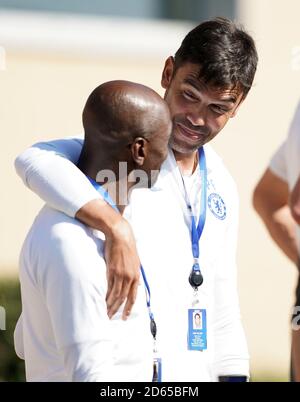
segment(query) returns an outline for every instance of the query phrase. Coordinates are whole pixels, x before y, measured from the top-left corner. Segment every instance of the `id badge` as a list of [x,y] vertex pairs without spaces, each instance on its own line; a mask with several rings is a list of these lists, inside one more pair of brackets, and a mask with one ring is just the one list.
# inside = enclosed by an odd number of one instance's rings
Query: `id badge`
[[162,380],[162,367],[161,358],[159,358],[155,357],[153,361],[153,377],[152,382],[161,382]]
[[188,350],[198,351],[202,351],[207,349],[207,326],[206,309],[189,309],[188,312]]

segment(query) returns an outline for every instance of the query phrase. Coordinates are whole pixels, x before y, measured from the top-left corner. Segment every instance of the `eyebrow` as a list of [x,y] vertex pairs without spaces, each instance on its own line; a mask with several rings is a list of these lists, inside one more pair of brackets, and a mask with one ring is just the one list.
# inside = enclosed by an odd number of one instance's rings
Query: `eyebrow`
[[[200,82],[191,77],[186,77],[183,82],[190,85],[196,89],[200,91],[202,90],[201,86],[202,86]],[[237,97],[233,96],[234,95],[229,95],[229,97],[224,97],[224,98],[217,101],[218,102],[234,103],[237,101]]]

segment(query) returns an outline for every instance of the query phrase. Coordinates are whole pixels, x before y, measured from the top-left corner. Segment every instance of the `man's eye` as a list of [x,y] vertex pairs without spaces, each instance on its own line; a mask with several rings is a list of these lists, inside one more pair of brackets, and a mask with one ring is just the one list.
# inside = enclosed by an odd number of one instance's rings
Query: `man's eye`
[[184,97],[190,100],[197,100],[197,99],[194,94],[188,91],[183,91],[183,93]]
[[214,105],[210,108],[216,113],[220,114],[224,114],[228,111],[226,110],[221,107],[217,105]]

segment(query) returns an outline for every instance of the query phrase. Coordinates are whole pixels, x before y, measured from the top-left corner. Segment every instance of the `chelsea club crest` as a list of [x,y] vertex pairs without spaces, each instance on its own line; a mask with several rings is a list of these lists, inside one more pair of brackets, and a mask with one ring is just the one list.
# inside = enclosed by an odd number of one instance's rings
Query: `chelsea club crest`
[[220,195],[216,194],[217,193],[213,193],[209,195],[208,200],[208,206],[213,215],[217,218],[221,220],[224,220],[226,217],[226,206],[223,200]]

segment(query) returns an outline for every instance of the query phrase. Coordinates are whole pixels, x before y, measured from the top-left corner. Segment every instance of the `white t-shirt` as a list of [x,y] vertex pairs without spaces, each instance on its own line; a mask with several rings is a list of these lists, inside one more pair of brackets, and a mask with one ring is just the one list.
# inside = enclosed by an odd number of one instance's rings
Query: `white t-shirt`
[[[235,184],[220,159],[209,146],[205,146],[208,172],[207,193],[207,215],[205,227],[200,242],[200,264],[205,283],[199,288],[200,307],[207,310],[208,349],[202,352],[189,351],[187,347],[187,324],[188,310],[191,306],[193,291],[188,281],[193,262],[190,231],[191,217],[187,204],[181,176],[171,150],[163,165],[157,182],[151,190],[145,189],[133,190],[130,201],[130,221],[136,236],[139,255],[147,275],[151,290],[151,302],[158,328],[157,338],[159,354],[162,358],[162,381],[215,381],[218,375],[228,375],[232,374],[249,375],[249,359],[245,337],[240,318],[236,279],[236,264],[235,260],[237,236],[238,214],[238,198]],[[82,139],[68,139],[37,145],[24,152],[16,161],[17,170],[27,186],[36,192],[53,207],[73,216],[83,204],[99,196],[82,173],[70,161],[76,162],[81,151]],[[196,171],[194,176],[195,184],[190,195],[193,208],[200,204],[201,190],[200,174]],[[81,197],[85,191],[85,200]]]
[[[269,166],[272,172],[283,180],[288,183],[290,191],[293,189],[299,176],[300,172],[300,103],[299,103],[292,121],[287,138],[278,149],[272,158]],[[300,250],[300,228],[297,226],[298,249]]]
[[142,278],[138,289],[137,300],[130,316],[126,322],[121,320],[121,308],[111,321],[108,317],[105,299],[107,290],[106,267],[103,257],[103,241],[99,238],[102,234],[85,226],[78,221],[60,212],[45,206],[38,215],[24,243],[20,258],[20,276],[22,300],[22,314],[15,331],[16,352],[25,359],[27,381],[152,381],[153,341],[150,331],[150,321],[146,304],[145,289]]

